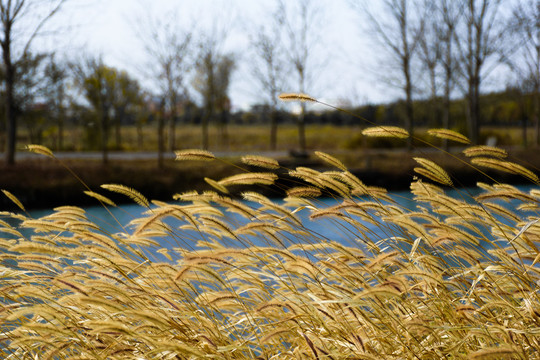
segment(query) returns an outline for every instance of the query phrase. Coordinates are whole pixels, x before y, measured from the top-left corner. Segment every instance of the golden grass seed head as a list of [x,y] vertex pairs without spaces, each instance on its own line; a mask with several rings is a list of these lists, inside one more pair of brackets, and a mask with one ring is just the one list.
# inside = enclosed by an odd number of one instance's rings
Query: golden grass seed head
[[106,197],[98,193],[91,191],[84,191],[84,195],[85,194],[88,196],[92,197],[105,204],[115,207],[116,205],[113,201]]
[[418,157],[412,158],[424,167],[422,168],[414,168],[414,171],[444,185],[451,186],[453,185],[452,181],[450,177],[446,171],[441,167],[432,161],[427,159]]
[[257,155],[246,155],[241,158],[242,163],[249,165],[268,169],[273,170],[278,169],[280,166],[277,160],[268,157]]
[[9,198],[16,206],[23,211],[25,211],[25,209],[23,205],[16,196],[14,196],[11,192],[2,189],[1,191],[3,192],[5,196]]
[[299,101],[306,102],[304,101],[312,102],[316,102],[318,101],[314,98],[306,94],[300,93],[283,93],[278,96],[279,100],[286,101]]
[[119,193],[126,196],[130,198],[134,201],[141,206],[145,207],[149,207],[150,203],[141,193],[134,189],[120,184],[104,184],[100,186],[107,190],[114,192]]
[[408,131],[402,128],[394,126],[376,126],[374,127],[370,127],[363,130],[362,134],[369,137],[385,137],[400,138],[404,139],[409,137]]
[[272,185],[277,180],[278,176],[273,173],[256,173],[246,173],[234,175],[230,176],[219,181],[218,183],[223,186],[238,185],[252,185],[256,184],[265,185]]
[[507,158],[508,154],[506,150],[497,147],[485,145],[478,145],[476,146],[472,146],[467,148],[463,152],[467,157],[484,156],[489,156],[502,159]]
[[537,184],[540,184],[538,176],[531,171],[520,165],[515,163],[498,159],[483,157],[476,157],[471,160],[471,164],[481,166],[505,172],[523,176],[523,177],[527,178]]
[[226,187],[226,186],[210,178],[206,177],[205,176],[204,181],[215,189],[222,193],[227,194],[229,193],[229,191]]
[[487,347],[480,350],[475,351],[470,354],[469,359],[474,360],[479,360],[502,359],[520,359],[524,358],[523,354],[515,348],[502,345],[504,346],[491,347]]
[[52,158],[54,158],[54,155],[52,151],[48,148],[42,145],[32,144],[26,146],[26,150],[27,150],[34,153],[39,154]]
[[286,191],[288,197],[309,197],[313,198],[321,196],[322,193],[320,189],[315,187],[307,186],[303,186],[299,187],[295,187],[291,188]]
[[448,129],[440,128],[442,129],[430,129],[428,130],[428,134],[442,139],[450,140],[466,144],[470,144],[471,143],[469,139],[465,136],[455,131]]
[[175,160],[179,161],[184,160],[207,161],[211,161],[216,159],[215,155],[207,150],[195,149],[187,149],[185,150],[179,150],[175,151],[176,158]]
[[347,168],[341,161],[334,157],[326,153],[318,151],[315,151],[314,154],[321,159],[327,163],[341,170],[345,171],[348,169]]

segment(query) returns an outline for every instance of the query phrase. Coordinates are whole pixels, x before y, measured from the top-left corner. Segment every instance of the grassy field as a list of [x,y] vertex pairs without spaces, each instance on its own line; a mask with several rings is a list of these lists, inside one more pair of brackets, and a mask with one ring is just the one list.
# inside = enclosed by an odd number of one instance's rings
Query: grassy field
[[[307,145],[309,149],[322,151],[343,150],[355,150],[366,146],[371,147],[401,147],[405,142],[393,139],[366,139],[361,135],[362,127],[354,126],[307,125],[306,130]],[[260,125],[252,126],[233,125],[227,128],[227,141],[223,140],[215,126],[209,127],[209,134],[210,150],[217,151],[225,150],[249,152],[266,151],[270,149],[269,138],[269,127]],[[143,128],[141,145],[140,147],[136,126],[126,126],[121,129],[122,139],[120,150],[131,151],[157,151],[157,130],[153,127],[148,126]],[[522,145],[522,129],[518,127],[506,128],[483,127],[481,134],[481,138],[484,143],[488,137],[495,137],[498,145],[507,146]],[[176,132],[176,149],[201,148],[201,127],[192,125],[178,125]],[[81,128],[71,128],[66,131],[63,150],[76,151],[86,151],[92,149],[85,130]],[[288,124],[278,126],[278,136],[277,149],[284,151],[298,148],[298,135],[296,126]],[[27,144],[32,143],[27,131],[20,129],[18,147],[23,148]],[[56,134],[52,133],[43,140],[42,144],[56,151]],[[417,130],[415,135],[430,142],[435,140],[431,137],[427,136],[425,127]],[[531,127],[528,131],[528,143],[533,144],[533,131]],[[116,147],[112,131],[109,144],[112,150]]]
[[[233,165],[212,158],[212,154],[186,150],[178,155],[194,172],[216,167],[245,167],[238,175],[207,179],[208,190],[177,193],[174,202],[149,201],[142,193],[117,185],[93,188],[88,197],[112,209],[114,193],[148,209],[127,224],[118,223],[112,233],[97,225],[84,209],[74,206],[56,207],[51,214],[38,219],[30,217],[11,193],[4,193],[20,211],[0,213],[0,355],[6,359],[374,359],[540,359],[540,224],[540,198],[538,169],[529,170],[506,157],[504,149],[468,147],[465,161],[481,174],[486,168],[498,171],[478,185],[479,194],[471,198],[455,181],[455,176],[420,154],[414,154],[416,167],[409,186],[414,197],[412,204],[400,205],[384,189],[366,184],[333,155],[317,152],[312,155],[324,169],[285,164],[260,156],[245,157]],[[525,191],[501,182],[500,173],[512,173],[531,185]],[[309,229],[298,219],[301,212],[312,223],[324,221],[327,237]],[[285,192],[279,202],[264,195],[257,189],[272,184]],[[335,198],[333,206],[319,200],[321,195]],[[290,183],[279,182],[284,173],[297,181]],[[243,200],[230,196],[241,187]]]

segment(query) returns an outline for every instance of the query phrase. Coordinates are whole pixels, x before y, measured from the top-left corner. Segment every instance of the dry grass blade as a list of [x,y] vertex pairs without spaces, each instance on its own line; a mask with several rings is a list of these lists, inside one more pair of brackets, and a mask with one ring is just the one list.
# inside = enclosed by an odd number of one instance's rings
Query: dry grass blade
[[4,194],[7,197],[18,207],[23,211],[25,211],[25,209],[23,205],[18,199],[16,196],[15,196],[10,192],[6,190],[1,190]]
[[278,177],[275,173],[246,173],[244,174],[239,174],[230,176],[219,181],[219,184],[223,186],[236,185],[252,185],[256,184],[267,185],[272,185]]
[[34,153],[39,154],[52,158],[54,158],[54,155],[52,151],[48,148],[42,145],[31,144],[26,146],[26,150],[27,150]]
[[280,166],[277,160],[268,157],[256,155],[246,155],[241,158],[241,161],[245,164],[258,167],[275,170],[273,169],[278,169]]
[[106,197],[98,193],[91,191],[84,191],[84,195],[85,194],[96,199],[101,202],[115,207],[116,205],[113,201]]
[[332,156],[323,152],[317,151],[315,151],[315,155],[326,162],[327,163],[341,170],[346,171],[347,167],[339,160]]
[[497,147],[485,145],[480,145],[476,146],[473,146],[466,149],[462,152],[468,157],[483,156],[490,156],[503,159],[507,157],[508,155],[507,151],[503,149]]
[[393,126],[377,126],[375,127],[370,127],[363,130],[362,134],[369,137],[387,137],[400,138],[404,139],[409,137],[409,133],[404,129],[399,127]]
[[414,171],[422,175],[427,177],[432,180],[447,186],[452,186],[453,184],[451,179],[447,172],[438,165],[432,161],[424,158],[414,157],[413,159],[423,166],[423,168],[414,168]]
[[470,160],[472,164],[502,171],[525,177],[537,184],[540,184],[538,176],[531,171],[520,165],[512,162],[504,161],[497,159],[482,157],[476,157]]
[[130,198],[138,204],[144,207],[149,207],[150,203],[141,193],[129,187],[123,185],[117,184],[104,184],[100,186],[107,190],[114,192],[119,193],[126,196]]
[[207,183],[215,189],[222,193],[227,194],[229,193],[229,190],[222,184],[214,180],[207,177],[205,177],[204,180]]
[[520,359],[524,358],[522,353],[510,347],[501,346],[499,347],[495,347],[485,348],[481,350],[476,351],[471,354],[470,355],[469,359],[479,360],[490,359]]
[[470,144],[470,140],[465,136],[455,131],[447,129],[442,128],[440,129],[430,129],[428,130],[428,134],[442,139],[451,140],[457,142],[459,142],[465,144]]
[[306,94],[298,93],[283,93],[278,96],[279,100],[286,101],[304,101],[315,102],[318,101],[314,98]]

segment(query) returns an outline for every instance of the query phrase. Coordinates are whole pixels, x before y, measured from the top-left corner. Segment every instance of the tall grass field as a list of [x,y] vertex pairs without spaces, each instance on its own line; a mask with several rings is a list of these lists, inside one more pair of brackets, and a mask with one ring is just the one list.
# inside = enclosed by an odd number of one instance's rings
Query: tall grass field
[[[399,205],[385,190],[368,185],[348,171],[343,163],[327,153],[315,152],[332,170],[319,171],[305,167],[285,169],[274,159],[249,154],[241,158],[246,172],[222,179],[206,179],[209,191],[177,193],[171,202],[149,201],[138,191],[115,183],[84,192],[108,209],[116,205],[107,197],[111,192],[123,194],[147,209],[143,214],[111,233],[100,226],[81,207],[61,206],[48,215],[33,219],[16,197],[4,189],[3,193],[21,208],[18,213],[0,212],[0,357],[4,359],[420,359],[540,359],[540,182],[535,172],[507,158],[505,150],[488,146],[469,146],[464,150],[469,165],[483,173],[487,168],[520,175],[530,184],[526,191],[486,176],[473,198],[464,190],[454,191],[453,176],[428,158],[417,157],[416,179],[409,186],[414,199],[412,206]],[[283,171],[296,181],[281,200],[260,195],[260,187],[279,186]],[[181,150],[176,153],[178,161],[207,161],[209,166],[220,160],[206,150]],[[409,137],[404,129],[393,127],[372,127],[364,130],[364,137]],[[468,138],[451,130],[432,129],[429,136],[468,145]],[[310,229],[299,216],[306,213],[310,222],[325,221],[327,236]],[[54,158],[54,154],[41,145],[29,145],[29,150]],[[241,199],[228,194],[236,187],[246,188]],[[334,205],[326,206],[323,197],[335,197]]]

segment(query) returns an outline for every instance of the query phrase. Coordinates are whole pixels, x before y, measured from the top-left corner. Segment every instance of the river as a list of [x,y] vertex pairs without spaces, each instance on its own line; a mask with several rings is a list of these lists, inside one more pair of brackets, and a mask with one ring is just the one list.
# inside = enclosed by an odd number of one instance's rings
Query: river
[[[345,245],[359,244],[358,239],[358,233],[355,233],[355,228],[350,225],[335,219],[318,218],[315,222],[308,217],[312,213],[306,209],[295,213],[301,220],[304,227],[309,230],[311,241],[320,241],[331,240],[339,242]],[[142,215],[147,209],[137,205],[123,205],[116,207],[93,206],[85,208],[88,219],[100,226],[101,230],[107,233],[116,233],[133,231],[124,228],[130,221]],[[171,248],[179,246],[186,248],[196,248],[195,243],[199,237],[193,231],[181,230],[181,236],[159,239],[160,245],[165,248]],[[385,239],[393,236],[397,236],[399,231],[385,225],[377,226],[367,222],[363,222],[372,240]],[[416,209],[418,204],[413,200],[411,192],[392,192],[391,196],[401,208]],[[472,196],[477,195],[481,189],[475,188],[468,188],[464,189],[447,191],[447,195],[472,200]],[[328,207],[336,204],[340,201],[332,198],[321,198],[316,200],[318,208]],[[237,215],[226,212],[228,222],[233,224],[246,223],[245,219],[241,220]],[[266,246],[268,245],[262,237],[249,238],[253,245]],[[35,218],[50,214],[53,210],[32,211],[30,215]],[[528,192],[534,186],[519,186],[521,190]],[[169,224],[173,229],[182,224],[178,221]],[[504,206],[515,207],[515,203],[509,203],[501,202]],[[235,244],[231,242],[231,246],[238,246],[241,244]],[[251,207],[258,205],[250,203]]]

